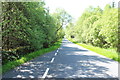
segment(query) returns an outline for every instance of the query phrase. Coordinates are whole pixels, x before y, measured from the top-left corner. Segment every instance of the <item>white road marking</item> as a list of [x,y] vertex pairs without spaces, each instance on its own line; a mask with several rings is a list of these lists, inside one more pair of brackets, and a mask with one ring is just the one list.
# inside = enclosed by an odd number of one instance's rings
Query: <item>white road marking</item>
[[47,68],[43,76],[41,77],[44,78],[46,77],[49,70],[49,68]]
[[47,78],[52,78],[52,75],[47,75]]
[[55,53],[55,57],[57,54],[58,53]]
[[54,61],[54,58],[52,58],[51,63]]
[[57,51],[58,53],[58,50]]

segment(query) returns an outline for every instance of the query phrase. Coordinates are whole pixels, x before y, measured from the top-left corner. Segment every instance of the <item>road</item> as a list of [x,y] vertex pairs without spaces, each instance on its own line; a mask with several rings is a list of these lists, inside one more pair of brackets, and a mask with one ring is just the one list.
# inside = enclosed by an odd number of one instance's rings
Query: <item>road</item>
[[54,51],[53,52],[47,53],[42,56],[35,58],[35,59],[28,62],[8,72],[3,75],[3,78],[118,78],[118,62],[112,60],[103,56],[88,50],[67,40],[68,39],[64,39],[62,42],[62,43],[61,47]]

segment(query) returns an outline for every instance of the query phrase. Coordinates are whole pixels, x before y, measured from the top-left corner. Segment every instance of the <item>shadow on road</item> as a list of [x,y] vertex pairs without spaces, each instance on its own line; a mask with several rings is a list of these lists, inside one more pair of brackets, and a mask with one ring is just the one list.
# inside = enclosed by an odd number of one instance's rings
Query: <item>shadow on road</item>
[[[46,54],[41,57],[39,57],[24,64],[19,67],[17,67],[17,69],[12,70],[4,75],[3,74],[3,78],[41,78],[42,76],[45,72],[46,68],[50,68],[50,69],[47,75],[47,78],[59,78],[57,79],[66,78],[70,78],[68,79],[77,78],[85,78],[81,80],[105,80],[99,78],[106,78],[108,80],[119,80],[117,79],[112,79],[118,77],[117,75],[111,75],[115,72],[110,73],[110,71],[109,66],[113,66],[115,65],[111,63],[113,62],[114,64],[114,61],[110,59],[102,57],[99,56],[94,54],[90,51],[86,49],[79,47],[72,43],[67,40],[63,40],[63,42],[59,51],[57,55],[58,56],[54,56],[54,53],[57,51],[54,51],[48,54]],[[51,57],[55,57],[55,59],[53,63],[50,63],[50,60],[53,58]],[[90,79],[90,78],[94,78],[95,79]]]
[[38,57],[36,58],[26,63],[25,63],[22,65],[10,71],[3,75],[3,78],[41,78],[43,75],[46,69],[50,64],[50,61],[54,54],[52,54],[56,51],[53,51],[53,52],[42,55],[44,56]]
[[[110,63],[114,61],[113,60],[106,58],[101,57],[97,55],[90,55],[92,54],[89,50],[83,49],[78,48],[72,45],[74,43],[71,43],[66,40],[67,41],[63,41],[63,44],[60,51],[59,52],[59,56],[55,58],[57,59],[55,61],[52,65],[51,68],[52,70],[50,72],[48,77],[50,76],[58,78],[112,78],[117,76],[115,76],[110,74],[109,72],[109,68],[106,66],[104,65],[112,64]],[[52,67],[53,66],[55,67]]]

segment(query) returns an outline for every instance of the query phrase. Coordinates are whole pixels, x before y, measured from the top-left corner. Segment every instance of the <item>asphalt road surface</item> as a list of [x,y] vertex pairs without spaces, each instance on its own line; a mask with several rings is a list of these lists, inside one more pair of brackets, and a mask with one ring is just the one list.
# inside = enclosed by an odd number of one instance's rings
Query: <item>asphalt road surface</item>
[[68,39],[63,39],[61,47],[54,51],[49,53],[47,53],[42,56],[35,58],[35,59],[28,62],[8,72],[3,75],[3,78],[118,78],[118,62],[112,60],[103,56],[88,50],[67,40]]

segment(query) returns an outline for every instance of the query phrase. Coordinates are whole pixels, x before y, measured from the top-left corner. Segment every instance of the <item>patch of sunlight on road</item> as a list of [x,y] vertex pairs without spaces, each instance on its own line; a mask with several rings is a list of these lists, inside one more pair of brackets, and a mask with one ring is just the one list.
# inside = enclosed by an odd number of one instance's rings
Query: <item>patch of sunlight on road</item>
[[85,53],[84,52],[80,52],[76,51],[77,52],[73,51],[75,52],[71,54],[66,54],[69,55],[84,55]]
[[32,78],[36,78],[34,76],[30,75],[29,77]]
[[71,44],[66,44],[65,47],[75,47],[75,45]]
[[64,69],[74,69],[72,67],[68,66]]
[[22,72],[30,72],[30,70],[19,70]]
[[21,75],[18,75],[15,77],[12,78],[25,78],[25,77]]

